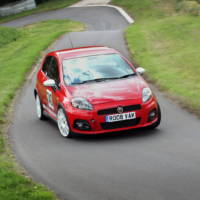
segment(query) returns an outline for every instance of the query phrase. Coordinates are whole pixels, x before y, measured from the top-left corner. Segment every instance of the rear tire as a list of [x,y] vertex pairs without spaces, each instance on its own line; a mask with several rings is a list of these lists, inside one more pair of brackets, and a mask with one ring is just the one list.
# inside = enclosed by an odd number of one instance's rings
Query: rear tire
[[57,123],[59,131],[61,135],[62,136],[68,138],[69,138],[73,137],[73,133],[70,128],[67,118],[66,114],[63,108],[59,108],[57,114]]
[[158,120],[154,123],[146,128],[150,129],[154,129],[160,125],[161,121],[161,110],[159,104],[157,104],[158,106]]
[[39,97],[37,93],[35,97],[36,103],[36,111],[38,119],[43,120],[47,119],[46,118],[45,114],[44,116],[44,111]]

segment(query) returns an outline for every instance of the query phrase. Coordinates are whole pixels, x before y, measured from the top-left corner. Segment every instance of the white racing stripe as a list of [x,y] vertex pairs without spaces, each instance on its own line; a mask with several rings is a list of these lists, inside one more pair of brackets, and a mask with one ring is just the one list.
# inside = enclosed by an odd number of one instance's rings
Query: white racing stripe
[[57,118],[57,115],[54,113],[56,112],[54,112],[50,109],[44,104],[42,104],[43,108],[49,112],[50,114],[56,118]]
[[98,47],[85,48],[81,49],[80,47],[80,49],[68,50],[66,48],[66,51],[57,52],[58,55],[61,54],[71,53],[76,52],[81,52],[95,50],[107,50],[111,48],[105,47],[100,47],[96,46]]

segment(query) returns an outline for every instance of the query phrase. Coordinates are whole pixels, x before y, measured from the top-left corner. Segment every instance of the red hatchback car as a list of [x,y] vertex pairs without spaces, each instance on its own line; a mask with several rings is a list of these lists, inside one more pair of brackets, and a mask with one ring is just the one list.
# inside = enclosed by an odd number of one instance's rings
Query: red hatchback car
[[116,50],[106,47],[99,47],[93,46],[91,47],[86,47],[70,49],[66,49],[52,52],[47,54],[37,74],[37,79],[34,91],[36,102],[37,115],[39,119],[43,120],[47,115],[57,121],[59,130],[62,136],[67,137],[71,137],[74,133],[87,134],[98,134],[115,131],[120,131],[129,129],[145,127],[154,128],[160,124],[161,118],[161,114],[159,105],[154,95],[148,85],[141,76],[145,69],[139,67],[135,69],[133,65]]

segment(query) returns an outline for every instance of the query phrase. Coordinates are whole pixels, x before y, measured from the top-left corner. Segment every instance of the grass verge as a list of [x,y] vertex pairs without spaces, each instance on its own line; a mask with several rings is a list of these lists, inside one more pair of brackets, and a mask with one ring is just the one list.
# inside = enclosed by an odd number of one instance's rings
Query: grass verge
[[200,114],[200,66],[199,67],[200,59],[199,53],[200,51],[200,16],[193,16],[182,12],[177,14],[176,10],[177,0],[151,0],[153,1],[145,0],[142,1],[138,0],[129,0],[123,1],[117,0],[113,0],[113,3],[123,7],[136,18],[136,23],[130,26],[126,31],[126,38],[132,55],[135,62],[147,69],[148,78],[152,80],[162,89],[169,92],[170,96],[174,97],[185,106],[195,113]]
[[2,131],[3,124],[5,121],[5,114],[8,106],[16,92],[23,83],[26,75],[40,55],[40,52],[45,49],[57,38],[64,33],[71,31],[79,31],[83,29],[83,25],[79,23],[66,20],[49,20],[27,26],[23,28],[16,29],[0,27],[0,44],[5,43],[0,46],[0,64],[1,62],[0,71],[0,83],[2,87],[0,89],[0,156],[0,199],[5,200],[51,200],[56,198],[52,192],[40,185],[33,182],[29,179],[16,172],[15,166],[12,161],[11,157],[5,147],[5,140]]
[[21,12],[21,13],[16,14],[3,17],[0,17],[0,23],[6,22],[12,20],[22,17],[37,13],[58,9],[66,7],[78,2],[79,0],[46,0],[46,1],[38,5],[37,6],[35,9],[30,10]]

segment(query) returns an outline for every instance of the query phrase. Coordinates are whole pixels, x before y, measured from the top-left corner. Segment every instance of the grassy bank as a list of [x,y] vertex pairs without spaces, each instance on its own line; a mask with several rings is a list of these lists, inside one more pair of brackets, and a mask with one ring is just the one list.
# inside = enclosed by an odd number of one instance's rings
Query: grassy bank
[[5,147],[5,141],[2,132],[2,126],[4,121],[7,108],[17,90],[23,83],[27,73],[39,57],[41,51],[45,49],[58,37],[62,34],[71,31],[78,31],[83,29],[83,27],[80,23],[63,20],[51,20],[30,25],[23,28],[16,29],[0,27],[0,61],[1,65],[0,70],[0,82],[1,86],[0,91],[0,152],[0,199],[3,200],[47,200],[56,199],[56,197],[49,191],[42,186],[34,183],[32,181],[16,172],[14,165]]
[[123,1],[117,0],[113,0],[113,3],[117,4],[125,8],[135,19],[136,23],[130,26],[126,31],[126,38],[134,60],[140,65],[147,69],[147,74],[151,80],[152,80],[162,89],[169,92],[168,93],[177,99],[193,111],[200,114],[200,66],[200,58],[199,54],[200,50],[200,17],[182,12],[177,12],[177,0],[151,0],[153,1],[145,0],[142,1],[138,0],[129,0]]
[[71,5],[79,1],[80,0],[46,0],[46,1],[40,4],[34,9],[22,12],[18,14],[2,17],[0,17],[0,23],[6,22],[18,18],[26,16],[37,13],[47,11],[53,10],[66,7]]

